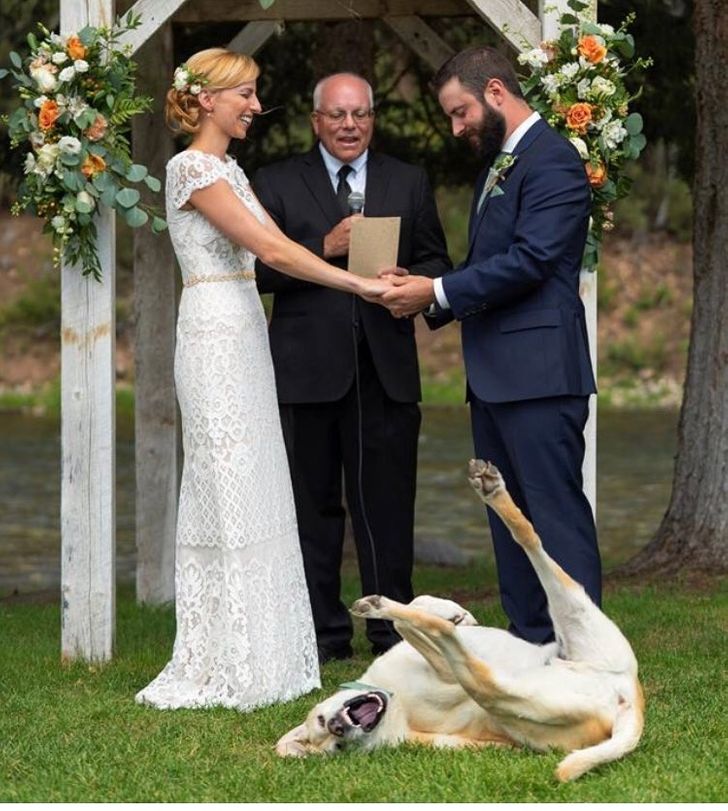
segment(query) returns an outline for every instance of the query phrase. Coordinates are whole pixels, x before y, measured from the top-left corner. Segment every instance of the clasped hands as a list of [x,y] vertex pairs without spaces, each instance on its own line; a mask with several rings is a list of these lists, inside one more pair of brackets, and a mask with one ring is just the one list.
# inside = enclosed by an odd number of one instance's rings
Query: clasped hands
[[398,267],[394,267],[380,271],[377,279],[368,280],[367,288],[360,294],[367,301],[380,304],[388,308],[393,316],[397,318],[413,316],[429,307],[435,300],[433,280],[425,276],[410,275],[406,269]]

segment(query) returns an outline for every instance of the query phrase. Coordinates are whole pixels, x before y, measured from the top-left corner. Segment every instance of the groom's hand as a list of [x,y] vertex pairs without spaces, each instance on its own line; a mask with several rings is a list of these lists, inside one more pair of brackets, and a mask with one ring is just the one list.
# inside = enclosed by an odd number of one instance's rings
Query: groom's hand
[[394,317],[405,317],[414,315],[428,308],[435,299],[433,280],[423,276],[408,276],[403,277],[399,276],[392,277],[392,287],[381,295],[381,303],[388,307]]

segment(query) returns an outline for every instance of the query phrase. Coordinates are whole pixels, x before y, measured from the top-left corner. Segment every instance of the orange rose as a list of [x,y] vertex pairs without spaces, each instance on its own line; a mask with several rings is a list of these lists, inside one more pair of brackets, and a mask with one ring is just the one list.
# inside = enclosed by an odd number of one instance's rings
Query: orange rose
[[596,64],[602,61],[606,55],[607,51],[606,47],[593,35],[586,35],[579,40],[578,47],[578,53],[592,63]]
[[566,114],[566,124],[568,128],[579,134],[585,134],[588,126],[592,119],[592,105],[586,103],[581,102],[571,105]]
[[92,154],[88,154],[81,167],[82,172],[86,178],[91,178],[92,176],[105,170],[106,164],[103,158],[97,155]]
[[40,128],[46,130],[50,130],[54,125],[60,114],[58,104],[52,100],[47,100],[43,102],[39,111],[38,118]]
[[590,185],[595,188],[599,188],[605,184],[607,180],[607,173],[606,166],[600,161],[595,166],[590,162],[585,162],[585,169]]
[[103,115],[99,114],[93,123],[85,132],[86,137],[91,141],[97,141],[104,137],[107,131],[108,123]]
[[70,58],[74,60],[80,59],[84,59],[86,53],[86,49],[77,35],[72,35],[67,41],[66,50]]

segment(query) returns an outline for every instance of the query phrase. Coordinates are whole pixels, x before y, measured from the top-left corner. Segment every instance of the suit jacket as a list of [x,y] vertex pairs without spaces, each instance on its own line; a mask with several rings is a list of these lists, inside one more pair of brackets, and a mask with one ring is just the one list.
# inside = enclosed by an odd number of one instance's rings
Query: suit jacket
[[579,295],[579,277],[591,206],[591,192],[581,160],[573,147],[541,119],[528,130],[515,149],[516,160],[499,185],[504,194],[488,195],[479,213],[475,210],[488,172],[483,172],[476,186],[471,214],[469,251],[464,264],[443,278],[443,288],[455,317],[462,321],[463,352],[470,390],[485,402],[505,402],[564,395],[587,395],[597,390],[590,361],[584,308]]
[[[347,393],[354,380],[354,320],[367,340],[378,376],[389,398],[399,402],[417,402],[421,397],[420,383],[413,320],[393,318],[384,307],[357,299],[352,295],[289,277],[259,262],[255,266],[260,293],[275,292],[270,329],[270,338],[279,402],[288,404],[337,401]],[[369,216],[402,216],[397,264],[416,274],[438,277],[451,268],[444,236],[425,170],[369,150],[364,212]],[[260,169],[255,175],[254,188],[263,205],[284,233],[319,256],[323,256],[323,237],[343,218],[317,144],[311,151]],[[345,269],[348,256],[329,261]]]

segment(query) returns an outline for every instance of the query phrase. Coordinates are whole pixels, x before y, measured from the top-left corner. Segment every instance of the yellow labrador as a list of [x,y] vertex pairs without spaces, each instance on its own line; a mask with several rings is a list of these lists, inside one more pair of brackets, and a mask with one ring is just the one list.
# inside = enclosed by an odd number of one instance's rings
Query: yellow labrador
[[278,740],[277,753],[286,757],[354,749],[366,750],[412,741],[443,747],[498,745],[525,746],[541,752],[555,747],[569,752],[555,771],[559,781],[573,780],[598,765],[620,758],[637,747],[643,728],[644,704],[635,655],[621,631],[591,601],[582,587],[567,575],[544,550],[534,528],[512,501],[495,466],[478,460],[470,460],[469,481],[484,502],[497,512],[528,556],[544,587],[558,642],[540,646],[515,638],[503,630],[477,626],[471,614],[451,601],[422,595],[406,606],[383,597],[369,596],[357,601],[351,609],[355,616],[392,620],[404,641],[374,661],[358,682],[342,685],[342,689],[313,708],[304,722]]

